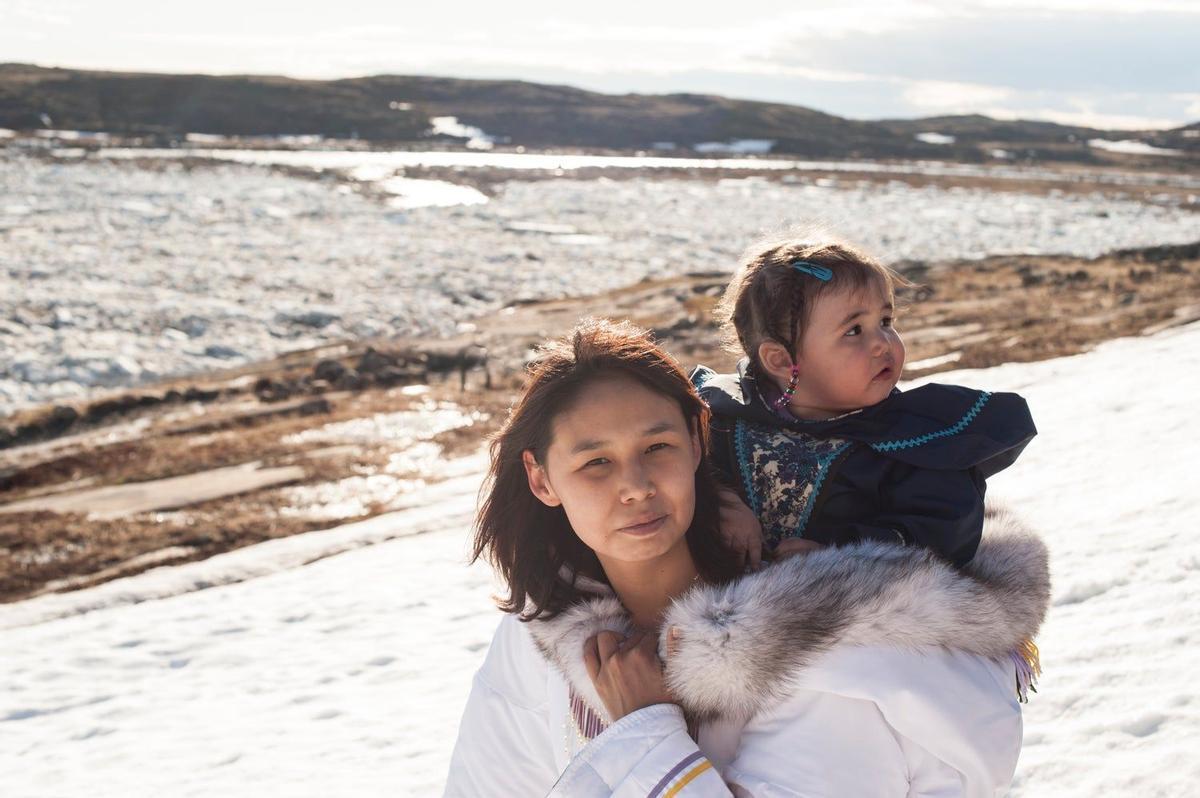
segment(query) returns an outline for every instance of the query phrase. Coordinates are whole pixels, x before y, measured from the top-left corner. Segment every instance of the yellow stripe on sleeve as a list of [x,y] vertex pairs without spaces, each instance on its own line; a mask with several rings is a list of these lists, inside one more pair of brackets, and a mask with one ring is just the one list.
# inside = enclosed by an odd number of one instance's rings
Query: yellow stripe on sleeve
[[688,784],[707,770],[712,768],[711,762],[704,760],[682,777],[680,781],[667,791],[662,798],[673,798]]

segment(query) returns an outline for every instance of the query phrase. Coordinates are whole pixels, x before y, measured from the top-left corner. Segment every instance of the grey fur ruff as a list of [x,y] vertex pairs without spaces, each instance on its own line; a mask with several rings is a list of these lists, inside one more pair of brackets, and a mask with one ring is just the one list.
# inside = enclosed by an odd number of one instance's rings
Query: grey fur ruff
[[[665,633],[660,643],[668,688],[686,711],[700,718],[744,718],[787,695],[792,680],[819,655],[835,645],[884,645],[908,648],[937,646],[960,650],[999,660],[1037,633],[1049,604],[1050,588],[1048,557],[1044,543],[1008,511],[989,508],[985,516],[984,535],[974,559],[960,571],[923,549],[871,542],[828,549],[792,558],[722,586],[698,586],[676,600],[668,611],[662,629],[678,631],[672,653],[667,655]],[[627,635],[632,626],[617,598],[610,596],[578,603],[552,619],[529,622],[530,632],[545,658],[561,672],[581,698],[609,720],[583,664],[584,641],[604,628]]]

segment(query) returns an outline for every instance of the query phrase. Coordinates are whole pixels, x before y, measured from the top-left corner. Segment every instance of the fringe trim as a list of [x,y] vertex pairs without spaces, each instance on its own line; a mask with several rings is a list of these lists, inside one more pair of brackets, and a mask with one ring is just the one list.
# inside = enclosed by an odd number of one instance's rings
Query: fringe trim
[[1019,703],[1028,703],[1030,692],[1037,693],[1036,684],[1037,679],[1042,673],[1039,650],[1032,640],[1026,640],[1010,652],[1010,656],[1016,668],[1016,689]]
[[606,729],[607,725],[597,712],[590,707],[572,688],[569,693],[571,714],[577,731],[582,741],[589,741],[597,736]]

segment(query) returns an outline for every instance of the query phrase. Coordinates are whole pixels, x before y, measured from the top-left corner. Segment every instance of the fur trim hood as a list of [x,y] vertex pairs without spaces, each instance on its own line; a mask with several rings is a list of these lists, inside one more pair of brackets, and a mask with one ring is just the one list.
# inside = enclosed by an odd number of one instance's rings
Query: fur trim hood
[[[1048,557],[1044,543],[1011,514],[990,508],[985,519],[983,540],[974,559],[960,571],[923,549],[869,542],[794,557],[722,586],[698,586],[674,601],[662,628],[677,630],[673,653],[667,657],[664,638],[660,645],[668,686],[686,711],[702,718],[748,718],[762,707],[787,697],[792,680],[821,654],[836,645],[941,646],[1001,660],[1033,639],[1047,611],[1050,593]],[[586,640],[603,629],[628,634],[632,629],[624,608],[612,594],[579,603],[550,620],[532,620],[527,627],[545,658],[563,674],[578,696],[609,721],[584,666],[582,651]]]

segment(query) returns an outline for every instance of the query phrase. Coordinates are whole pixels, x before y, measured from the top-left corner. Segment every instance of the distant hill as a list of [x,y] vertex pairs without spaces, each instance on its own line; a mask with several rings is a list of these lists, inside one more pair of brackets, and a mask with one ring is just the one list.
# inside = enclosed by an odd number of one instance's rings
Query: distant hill
[[1088,139],[1128,139],[1187,152],[1186,162],[1200,157],[1198,126],[1140,134],[1026,121],[1000,121],[981,116],[958,116],[911,120],[856,121],[798,106],[693,94],[647,95],[608,95],[570,87],[522,82],[386,75],[329,81],[300,80],[271,76],[225,76],[100,72],[0,63],[0,127],[19,129],[51,128],[145,135],[171,140],[189,133],[233,135],[317,135],[395,144],[447,137],[430,131],[432,117],[455,117],[461,124],[477,127],[498,142],[537,148],[560,147],[614,150],[689,149],[706,143],[757,140],[772,153],[821,158],[936,158],[945,160],[982,161],[996,158],[1093,163],[1128,157],[1088,147]]

